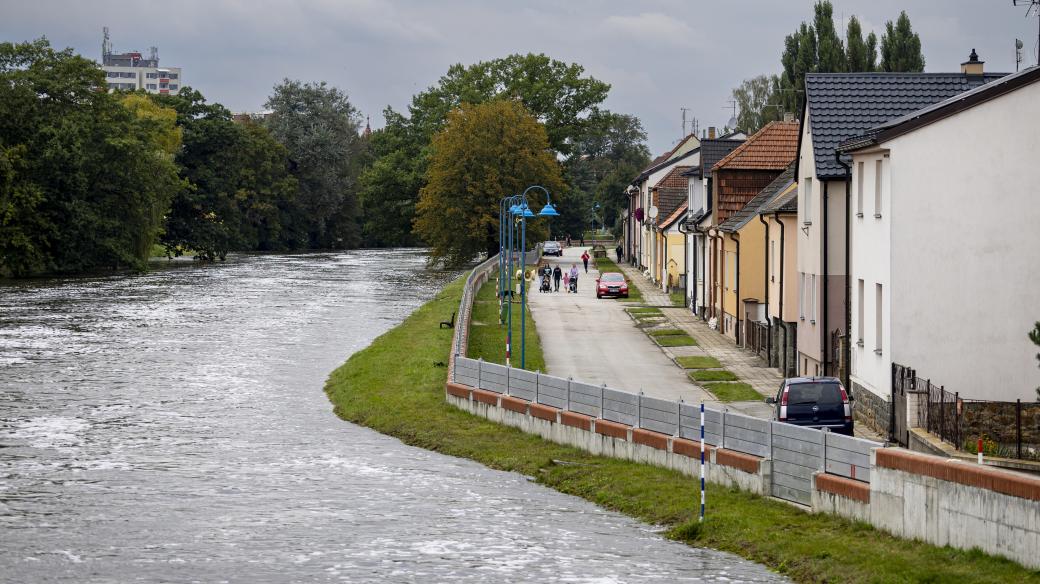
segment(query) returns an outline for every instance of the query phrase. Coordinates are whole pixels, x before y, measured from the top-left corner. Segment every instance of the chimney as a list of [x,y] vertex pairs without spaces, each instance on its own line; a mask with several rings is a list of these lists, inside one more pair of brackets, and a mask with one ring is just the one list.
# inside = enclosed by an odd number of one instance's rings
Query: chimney
[[790,123],[795,121],[794,113],[790,112],[785,112],[784,114],[783,121],[786,123]]
[[983,67],[984,62],[979,60],[979,58],[974,48],[973,48],[969,56],[968,61],[962,63],[961,68],[962,74],[969,75],[981,75],[985,72]]
[[712,126],[709,126],[708,131],[708,139],[715,139],[716,137],[716,127]]

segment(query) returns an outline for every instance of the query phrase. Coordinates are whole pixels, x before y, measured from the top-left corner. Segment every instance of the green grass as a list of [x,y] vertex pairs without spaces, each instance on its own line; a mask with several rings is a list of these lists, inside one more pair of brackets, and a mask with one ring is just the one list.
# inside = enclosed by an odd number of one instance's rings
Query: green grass
[[729,381],[737,381],[738,377],[730,371],[723,369],[702,369],[689,372],[689,377],[695,381],[706,382]]
[[[495,295],[497,272],[495,272],[477,293],[474,304],[468,347],[468,355],[473,358],[482,358],[486,361],[505,364],[505,345],[508,328],[506,324],[499,325],[499,305]],[[543,353],[529,305],[526,314],[525,368],[532,371],[539,370],[546,371]],[[513,367],[520,367],[521,347],[521,308],[518,295],[512,307],[513,315],[513,324],[512,363]]]
[[756,391],[747,383],[740,382],[738,383],[708,383],[703,386],[716,396],[719,400],[724,402],[743,401],[759,401],[763,400],[763,396]]
[[396,437],[407,444],[476,461],[496,469],[521,473],[544,485],[667,529],[667,536],[694,545],[727,551],[761,563],[800,582],[904,582],[908,581],[955,582],[1040,582],[1040,572],[1027,570],[1017,564],[975,551],[965,552],[892,537],[865,524],[826,515],[814,515],[776,501],[708,484],[708,520],[698,525],[695,480],[672,470],[627,461],[599,457],[491,422],[450,407],[443,398],[452,331],[436,326],[457,308],[462,285],[460,280],[451,284],[402,323],[378,338],[332,373],[324,387],[338,417]]
[[663,315],[662,311],[658,308],[654,307],[631,307],[624,310],[631,314],[635,315],[642,314],[646,314]]
[[665,347],[694,346],[698,343],[693,338],[686,334],[680,334],[676,335],[669,335],[655,338],[655,340],[660,346]]
[[827,515],[812,515],[784,503],[708,484],[708,520],[698,525],[695,480],[671,470],[626,461],[599,457],[473,416],[444,403],[444,388],[452,331],[436,326],[457,309],[461,288],[461,279],[449,285],[397,327],[385,333],[331,374],[325,389],[338,417],[399,438],[406,444],[477,461],[492,468],[523,473],[541,484],[666,528],[668,537],[694,545],[724,550],[761,563],[800,582],[904,582],[908,581],[955,582],[1040,582],[1040,573],[977,551],[966,552],[895,538],[866,525]]
[[687,369],[702,369],[717,368],[721,367],[721,363],[716,358],[705,356],[683,356],[676,359],[680,367]]
[[664,329],[659,329],[646,332],[652,336],[657,337],[687,334],[683,330],[675,328],[668,328]]
[[670,292],[669,295],[670,300],[673,306],[683,307],[686,306],[686,295],[685,290],[680,290],[678,291]]

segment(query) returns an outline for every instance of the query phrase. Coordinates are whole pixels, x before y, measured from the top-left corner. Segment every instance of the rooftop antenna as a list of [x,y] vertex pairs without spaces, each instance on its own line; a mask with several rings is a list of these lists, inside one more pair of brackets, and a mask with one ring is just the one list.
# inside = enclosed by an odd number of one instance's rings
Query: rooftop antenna
[[736,114],[737,112],[737,102],[734,100],[728,100],[727,103],[731,104],[722,108],[723,109],[731,109],[732,113],[731,117],[727,123],[727,127],[732,131],[737,129],[736,127],[738,122]]
[[1038,18],[1037,55],[1037,62],[1040,66],[1040,0],[1012,0],[1013,6],[1027,6],[1025,17],[1033,16]]
[[103,36],[102,51],[103,63],[112,52],[112,47],[110,39],[109,30],[108,26],[103,26]]
[[1024,45],[1022,40],[1015,38],[1015,52],[1016,72],[1018,72],[1020,65],[1022,61],[1022,49]]
[[[682,134],[679,140],[685,139],[687,135],[687,112],[691,111],[690,108],[685,107],[681,107],[682,121]],[[696,134],[696,126],[697,122],[695,118],[691,120],[691,132]]]
[[158,65],[158,48],[155,46],[151,46],[150,49],[150,60],[154,61],[156,66]]

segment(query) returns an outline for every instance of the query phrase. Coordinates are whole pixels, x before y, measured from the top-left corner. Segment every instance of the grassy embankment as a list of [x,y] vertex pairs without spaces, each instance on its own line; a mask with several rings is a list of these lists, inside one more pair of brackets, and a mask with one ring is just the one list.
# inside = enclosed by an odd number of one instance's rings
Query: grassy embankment
[[922,581],[979,582],[1040,582],[1040,572],[1026,570],[1015,563],[976,552],[966,552],[893,538],[863,524],[829,516],[808,514],[787,504],[712,485],[708,491],[708,519],[702,526],[696,522],[696,481],[671,470],[625,461],[598,457],[484,420],[449,406],[443,398],[452,331],[436,326],[457,308],[462,281],[458,279],[402,323],[353,356],[330,376],[325,389],[339,416],[401,439],[405,443],[456,456],[469,458],[493,468],[524,473],[545,485],[665,528],[669,537],[695,545],[725,550],[766,565],[799,581],[888,582]]

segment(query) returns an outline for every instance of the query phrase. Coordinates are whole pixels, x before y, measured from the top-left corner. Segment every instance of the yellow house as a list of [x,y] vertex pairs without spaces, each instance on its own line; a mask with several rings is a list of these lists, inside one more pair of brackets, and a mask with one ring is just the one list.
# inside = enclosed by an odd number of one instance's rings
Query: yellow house
[[[652,201],[658,212],[653,229],[654,260],[650,267],[652,280],[665,290],[677,289],[682,286],[682,277],[685,273],[685,240],[683,235],[678,229],[678,221],[685,212],[688,195],[688,178],[682,175],[692,167],[686,166],[676,166],[652,188]],[[678,213],[679,207],[683,209],[682,213]]]
[[757,219],[757,209],[775,194],[780,185],[775,182],[794,161],[797,150],[798,126],[797,122],[770,122],[712,167],[713,225],[709,232],[713,261],[712,274],[711,321],[718,330],[742,345],[747,346],[747,331],[761,335],[758,324],[767,323],[765,314],[764,255],[765,225]]
[[770,366],[779,368],[785,377],[797,376],[798,355],[797,346],[797,327],[799,316],[799,277],[797,259],[797,236],[798,190],[796,182],[792,182],[761,207],[759,214],[767,223],[768,246],[766,250],[768,278],[768,304],[767,309],[771,330],[771,346],[768,360]]

